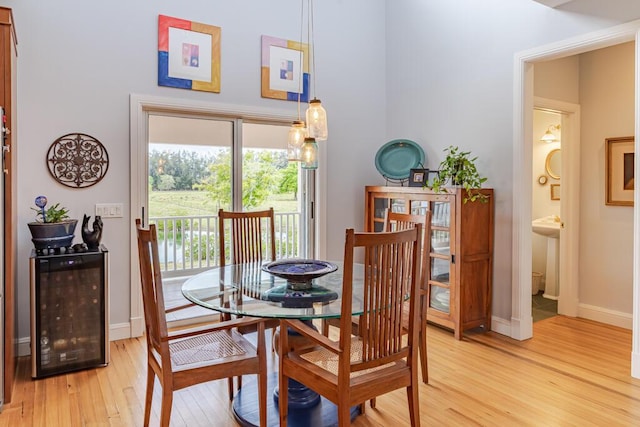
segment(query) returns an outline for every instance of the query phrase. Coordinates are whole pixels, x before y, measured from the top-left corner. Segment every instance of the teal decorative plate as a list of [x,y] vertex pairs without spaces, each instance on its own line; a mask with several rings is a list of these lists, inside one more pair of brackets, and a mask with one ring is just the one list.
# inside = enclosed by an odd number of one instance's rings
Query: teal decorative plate
[[404,180],[409,178],[411,169],[424,167],[425,159],[425,155],[423,149],[416,142],[405,139],[397,139],[388,142],[381,147],[378,151],[375,158],[375,165],[377,169],[385,178],[389,179]]

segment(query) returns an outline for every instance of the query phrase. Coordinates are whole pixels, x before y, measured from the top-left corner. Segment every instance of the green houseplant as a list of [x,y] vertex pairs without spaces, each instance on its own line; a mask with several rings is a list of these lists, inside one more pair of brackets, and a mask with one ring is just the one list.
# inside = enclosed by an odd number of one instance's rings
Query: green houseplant
[[37,251],[41,251],[47,249],[56,249],[71,246],[74,237],[74,233],[77,223],[77,219],[70,219],[68,214],[69,210],[64,207],[60,207],[60,202],[53,205],[46,209],[45,208],[47,201],[45,196],[39,196],[36,200],[36,208],[30,208],[37,212],[36,217],[36,221],[28,223],[34,245]]
[[488,196],[478,191],[473,191],[482,187],[482,184],[488,179],[485,177],[481,177],[477,170],[476,163],[477,157],[470,158],[471,153],[467,151],[462,151],[456,146],[451,146],[444,149],[446,156],[444,160],[440,163],[438,173],[433,180],[425,185],[436,192],[443,192],[446,185],[462,187],[466,192],[463,202],[474,201],[478,200],[482,202],[487,202]]
[[64,207],[60,207],[60,202],[46,209],[37,209],[32,207],[31,209],[37,212],[36,216],[40,220],[37,222],[48,223],[58,223],[69,218],[68,214],[69,210]]

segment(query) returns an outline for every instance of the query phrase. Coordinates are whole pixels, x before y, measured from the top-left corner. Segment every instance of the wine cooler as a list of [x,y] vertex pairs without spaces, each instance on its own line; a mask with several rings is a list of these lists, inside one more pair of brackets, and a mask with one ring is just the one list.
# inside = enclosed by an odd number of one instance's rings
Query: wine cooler
[[99,250],[74,253],[39,255],[33,252],[30,261],[31,330],[32,378],[38,378],[89,368],[105,366],[109,363],[108,322],[108,276],[109,268],[108,251],[102,245]]

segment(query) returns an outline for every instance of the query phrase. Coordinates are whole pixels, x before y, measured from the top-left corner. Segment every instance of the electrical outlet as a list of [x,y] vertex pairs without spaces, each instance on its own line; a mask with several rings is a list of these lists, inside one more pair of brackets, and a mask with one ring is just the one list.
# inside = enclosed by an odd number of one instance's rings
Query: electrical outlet
[[101,203],[95,205],[95,215],[104,218],[114,218],[123,217],[123,203]]

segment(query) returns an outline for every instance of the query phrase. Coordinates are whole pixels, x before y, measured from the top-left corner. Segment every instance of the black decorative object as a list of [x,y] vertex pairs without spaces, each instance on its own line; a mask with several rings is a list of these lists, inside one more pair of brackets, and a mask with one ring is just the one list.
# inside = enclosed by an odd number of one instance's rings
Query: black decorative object
[[337,270],[337,265],[324,261],[308,259],[286,259],[269,263],[262,266],[262,270],[275,276],[286,279],[288,288],[294,290],[309,290],[312,286],[312,279],[320,277]]
[[89,250],[97,250],[99,247],[102,234],[103,224],[100,216],[95,216],[93,224],[93,230],[89,230],[88,224],[91,216],[83,215],[83,220],[81,232],[83,241],[87,246]]
[[310,308],[316,303],[328,303],[338,299],[338,295],[335,291],[319,286],[313,286],[309,289],[305,290],[292,290],[288,284],[283,286],[278,286],[265,291],[263,298],[268,301],[277,302],[281,303],[284,307],[295,308]]
[[82,188],[94,185],[102,179],[108,170],[109,162],[108,154],[104,146],[96,139],[88,135],[80,133],[71,133],[58,138],[50,147],[47,156],[47,163],[49,171],[55,180],[66,186],[74,188]]

